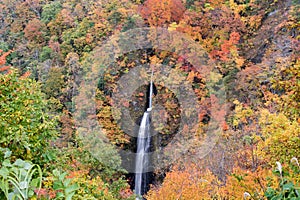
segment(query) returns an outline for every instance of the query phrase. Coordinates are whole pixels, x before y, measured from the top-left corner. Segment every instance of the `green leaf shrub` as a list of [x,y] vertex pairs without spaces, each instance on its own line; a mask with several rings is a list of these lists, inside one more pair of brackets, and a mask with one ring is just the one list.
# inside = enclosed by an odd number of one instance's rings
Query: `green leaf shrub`
[[56,118],[47,113],[48,111],[48,101],[45,100],[45,95],[41,92],[41,88],[40,84],[30,78],[20,77],[15,69],[11,69],[10,73],[4,74],[0,74],[0,146],[4,148],[8,148],[13,152],[12,157],[14,160],[18,158],[25,160],[31,160],[35,163],[42,164],[43,159],[42,155],[50,145],[50,140],[54,138],[57,134],[56,125]]

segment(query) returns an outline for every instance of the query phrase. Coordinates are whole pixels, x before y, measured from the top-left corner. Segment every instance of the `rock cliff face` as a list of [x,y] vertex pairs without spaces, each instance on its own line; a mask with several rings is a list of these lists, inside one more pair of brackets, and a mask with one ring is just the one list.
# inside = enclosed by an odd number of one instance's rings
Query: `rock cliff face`
[[288,31],[282,27],[284,23],[287,23],[289,19],[288,20],[289,13],[291,10],[291,4],[292,4],[291,0],[286,1],[280,1],[276,6],[272,12],[263,15],[263,19],[261,25],[256,32],[253,33],[250,37],[245,43],[241,51],[242,55],[249,61],[255,64],[262,62],[268,48],[272,48],[274,52],[275,51],[281,51],[282,56],[289,56],[291,53],[291,41],[286,36],[296,34],[292,31]]
[[241,70],[236,75],[236,80],[240,80],[234,82],[235,87],[233,89],[236,94],[239,94],[235,96],[241,101],[249,103],[250,98],[252,101],[252,105],[258,106],[256,105],[263,95],[260,91],[262,85],[266,85],[269,89],[270,78],[274,76],[274,73],[277,69],[279,65],[286,66],[299,55],[299,39],[295,39],[299,33],[299,28],[295,27],[288,27],[293,24],[291,14],[295,9],[291,0],[286,1],[280,1],[272,7],[272,11],[268,12],[266,11],[261,15],[262,19],[260,26],[254,31],[243,39],[239,53],[245,59],[245,63]]

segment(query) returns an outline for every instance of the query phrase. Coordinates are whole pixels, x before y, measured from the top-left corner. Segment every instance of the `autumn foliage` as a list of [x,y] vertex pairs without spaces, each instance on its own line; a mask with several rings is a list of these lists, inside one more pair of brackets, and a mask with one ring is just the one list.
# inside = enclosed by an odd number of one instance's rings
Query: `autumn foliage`
[[24,32],[25,38],[26,38],[30,41],[39,43],[44,41],[43,38],[43,34],[42,30],[44,25],[39,19],[32,19],[26,26],[24,30]]
[[163,26],[164,24],[168,24],[172,22],[177,22],[181,19],[183,14],[185,10],[185,8],[181,0],[161,0],[163,1],[157,0],[147,0],[140,8],[140,12],[144,19],[146,19],[151,26]]
[[185,199],[208,199],[216,193],[217,180],[211,172],[207,170],[202,171],[194,164],[190,164],[192,165],[187,166],[183,169],[177,168],[179,167],[174,167],[172,171],[167,173],[161,188],[157,188],[153,187],[151,191],[147,195],[147,200],[162,200]]
[[6,63],[6,58],[10,53],[11,52],[7,52],[3,53],[3,50],[0,49],[0,54],[2,54],[0,57],[0,72],[8,70],[10,67],[8,66],[4,66]]
[[[123,130],[124,126],[133,131],[135,124],[125,124],[122,113],[114,111],[114,105],[128,111],[137,126],[147,104],[148,71],[127,80],[132,83],[140,78],[144,80],[143,85],[135,90],[128,99],[120,99],[117,93],[129,84],[119,84],[120,80],[139,66],[156,65],[155,74],[159,76],[176,71],[168,81],[170,85],[187,85],[195,100],[186,99],[188,105],[194,105],[198,113],[183,110],[176,93],[164,82],[155,83],[157,92],[154,96],[153,126],[157,132],[153,149],[165,149],[176,137],[178,128],[183,127],[183,141],[188,141],[191,148],[178,158],[177,162],[156,170],[153,175],[153,185],[146,196],[148,200],[188,199],[271,199],[275,196],[282,199],[299,191],[299,174],[296,168],[300,153],[300,59],[299,1],[295,0],[198,0],[109,0],[105,1],[55,0],[1,0],[0,5],[0,82],[0,162],[4,159],[3,151],[11,152],[11,161],[22,159],[40,164],[46,177],[39,194],[35,193],[32,198],[54,198],[64,190],[56,186],[63,181],[81,186],[74,194],[74,199],[134,199],[130,177],[120,166],[121,158],[115,151],[104,147],[99,156],[112,165],[107,166],[95,158],[88,152],[79,135],[73,115],[77,109],[74,101],[78,96],[83,106],[88,105],[91,99],[80,99],[79,91],[87,73],[94,72],[90,68],[95,49],[118,34],[150,27],[159,27],[175,35],[183,34],[206,54],[204,66],[193,66],[190,60],[188,41],[173,40],[175,46],[170,52],[155,46],[127,53],[116,58],[110,55],[120,50],[116,45],[105,56],[112,60],[109,66],[100,66],[106,69],[104,73],[99,75],[95,89],[95,112],[90,117],[100,124],[107,141],[121,150],[136,152],[136,139]],[[204,158],[197,157],[204,138],[209,137],[211,121],[218,131],[218,142]],[[153,32],[142,35],[151,42],[162,39]],[[66,171],[64,180],[60,180],[53,171]],[[126,38],[120,38],[113,43],[123,42],[131,47]],[[208,71],[209,78],[199,71],[199,67]],[[186,123],[180,124],[183,114],[187,113]],[[282,163],[282,171],[278,170],[277,162]],[[187,128],[190,122],[193,126],[192,131]],[[185,91],[179,91],[185,98]],[[0,199],[5,196],[0,191]]]

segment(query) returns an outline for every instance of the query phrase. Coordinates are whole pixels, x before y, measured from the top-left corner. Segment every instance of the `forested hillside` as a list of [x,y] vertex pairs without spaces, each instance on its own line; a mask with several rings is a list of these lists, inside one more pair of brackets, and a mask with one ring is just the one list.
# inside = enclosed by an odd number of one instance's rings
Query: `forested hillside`
[[[153,97],[152,124],[154,132],[152,150],[156,152],[165,149],[166,157],[154,154],[149,190],[143,197],[148,200],[254,199],[300,199],[300,6],[300,0],[98,0],[0,0],[0,199],[85,199],[136,199],[134,192],[134,171],[130,170],[135,161],[128,155],[136,152],[136,128],[140,122],[148,102],[150,67],[154,70],[155,91]],[[97,133],[96,125],[101,127],[101,134]],[[127,121],[126,115],[131,117],[133,121]]]

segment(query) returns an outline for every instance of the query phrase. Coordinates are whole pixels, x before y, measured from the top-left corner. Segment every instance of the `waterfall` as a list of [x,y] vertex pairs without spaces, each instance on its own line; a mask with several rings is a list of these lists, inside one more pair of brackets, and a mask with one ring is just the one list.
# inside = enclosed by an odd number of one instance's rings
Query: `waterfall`
[[150,86],[149,101],[149,105],[148,110],[149,108],[151,112],[152,108],[152,102],[153,88],[153,71],[152,69],[151,77]]
[[153,83],[153,69],[152,71],[150,85],[149,100],[149,104],[146,112],[144,112],[140,126],[138,134],[137,143],[137,151],[135,163],[135,194],[138,196],[137,200],[146,192],[147,188],[148,181],[147,180],[147,174],[145,170],[150,163],[150,159],[148,155],[150,148],[151,143],[150,126],[150,115],[152,108]]
[[138,135],[137,144],[137,151],[135,167],[135,173],[136,171],[135,180],[135,193],[139,196],[144,194],[147,186],[146,175],[146,173],[144,173],[144,167],[148,165],[149,161],[147,154],[149,152],[150,144],[150,139],[149,134],[150,130],[149,121],[149,115],[150,113],[148,111],[144,113],[140,127]]

